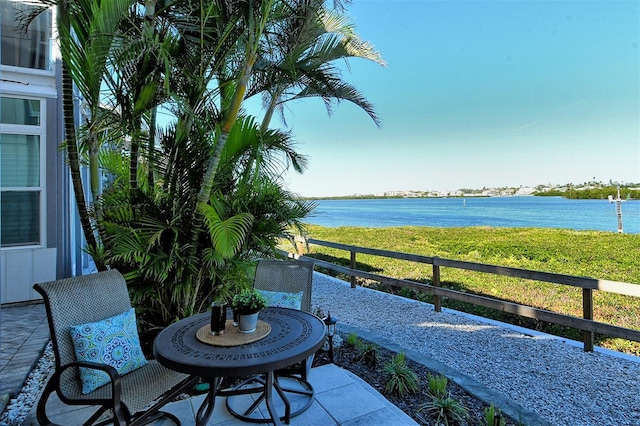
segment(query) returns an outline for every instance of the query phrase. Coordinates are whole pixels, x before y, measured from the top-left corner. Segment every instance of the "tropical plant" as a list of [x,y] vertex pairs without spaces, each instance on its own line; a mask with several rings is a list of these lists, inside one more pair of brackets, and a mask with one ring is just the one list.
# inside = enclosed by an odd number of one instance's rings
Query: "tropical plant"
[[401,352],[392,357],[392,359],[382,368],[387,377],[385,389],[388,393],[396,394],[402,397],[408,393],[413,393],[418,391],[419,387],[419,379],[416,373],[407,365],[404,352]]
[[[301,173],[306,168],[306,158],[296,152],[291,134],[257,125],[255,119],[244,114],[242,106],[246,96],[264,92],[285,94],[280,88],[293,84],[294,78],[267,64],[284,57],[286,43],[281,42],[291,33],[302,34],[315,25],[318,40],[332,31],[318,29],[319,16],[339,16],[329,12],[321,1],[296,0],[236,1],[219,0],[145,1],[143,7],[134,0],[41,0],[42,4],[57,5],[63,68],[66,144],[76,198],[89,251],[99,268],[119,268],[127,278],[134,303],[147,323],[163,325],[201,310],[213,298],[225,298],[247,284],[255,257],[273,256],[279,240],[304,231],[303,220],[316,205],[286,190],[280,176],[288,166]],[[322,98],[348,99],[360,106],[378,123],[372,106],[350,86],[345,91],[334,71],[319,66],[327,83],[314,86]],[[325,52],[333,51],[336,58],[356,57],[355,43],[365,46],[353,32],[323,46]],[[87,120],[75,133],[72,82],[76,85],[86,105]],[[91,201],[86,205],[79,168],[82,163],[90,165]],[[173,119],[158,127],[158,111],[168,111]],[[100,194],[98,164],[106,172],[107,182]],[[307,44],[306,67],[316,49]],[[320,62],[333,60],[327,55]]]

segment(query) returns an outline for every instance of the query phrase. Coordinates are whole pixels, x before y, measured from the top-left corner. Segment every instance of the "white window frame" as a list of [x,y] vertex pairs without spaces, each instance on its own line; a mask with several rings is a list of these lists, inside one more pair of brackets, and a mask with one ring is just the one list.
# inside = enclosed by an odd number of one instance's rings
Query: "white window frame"
[[2,93],[0,96],[6,98],[33,100],[39,101],[40,105],[40,116],[39,125],[26,125],[8,124],[0,123],[0,134],[34,135],[39,136],[39,164],[40,168],[39,173],[39,187],[0,187],[0,193],[11,190],[32,191],[40,193],[39,202],[40,211],[39,224],[39,244],[24,245],[7,247],[0,246],[0,250],[4,251],[15,250],[39,248],[46,247],[46,225],[47,221],[46,200],[46,195],[47,191],[46,184],[46,149],[47,145],[46,136],[46,98],[30,96],[10,95]]

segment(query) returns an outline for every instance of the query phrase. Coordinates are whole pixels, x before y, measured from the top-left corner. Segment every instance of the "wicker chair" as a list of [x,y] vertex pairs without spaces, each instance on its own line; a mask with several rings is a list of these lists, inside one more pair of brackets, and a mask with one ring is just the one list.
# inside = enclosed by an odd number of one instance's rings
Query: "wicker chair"
[[[297,293],[302,291],[301,310],[311,313],[311,305],[313,266],[313,261],[287,260],[266,260],[259,260],[254,281],[254,288],[264,290],[276,292]],[[274,387],[282,399],[292,400],[284,394],[297,395],[298,408],[291,413],[290,418],[300,414],[310,407],[314,398],[314,391],[307,379],[314,358],[313,354],[305,361],[275,372],[275,382]],[[263,400],[265,395],[261,395],[250,405],[237,395],[262,392],[263,387],[266,379],[262,376],[254,376],[243,381],[227,394],[226,407],[231,414],[243,420],[255,423],[265,423],[271,421],[261,417],[256,409]],[[291,381],[298,383],[291,385],[284,384]],[[286,416],[280,419],[286,421]]]
[[[193,387],[198,378],[177,373],[162,366],[152,359],[146,365],[121,376],[109,365],[77,361],[70,331],[71,326],[98,321],[123,313],[131,308],[127,285],[122,275],[116,269],[105,272],[35,284],[34,287],[44,298],[55,359],[55,371],[46,386],[37,406],[37,420],[42,425],[53,425],[47,415],[46,405],[50,395],[55,391],[62,402],[69,405],[94,405],[98,408],[85,424],[93,424],[98,420],[99,424],[132,425],[144,424],[157,417],[167,416],[179,424],[174,416],[160,411],[163,405],[173,400],[178,395]],[[106,371],[111,378],[111,383],[100,387],[87,394],[83,394],[79,371],[80,366]]]

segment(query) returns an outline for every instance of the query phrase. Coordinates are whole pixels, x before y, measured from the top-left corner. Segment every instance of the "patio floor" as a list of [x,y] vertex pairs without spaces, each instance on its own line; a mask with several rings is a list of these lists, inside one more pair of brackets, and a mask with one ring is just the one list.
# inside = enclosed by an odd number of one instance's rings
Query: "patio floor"
[[[314,403],[307,411],[292,419],[291,424],[296,425],[415,425],[414,421],[361,379],[349,372],[334,365],[327,365],[312,369],[309,380],[316,392]],[[48,329],[44,307],[41,303],[13,306],[3,306],[0,310],[2,360],[1,379],[4,405],[0,405],[1,412],[10,397],[15,396],[22,386],[30,370],[36,363],[49,339]],[[90,409],[85,407],[71,407],[61,404],[54,396],[48,404],[48,413],[53,421],[68,425],[81,424]],[[204,396],[200,395],[192,398],[175,402],[168,405],[165,411],[175,414],[185,426],[195,425],[195,414]],[[218,398],[215,410],[209,425],[238,425],[247,423],[239,420],[229,414],[222,398]],[[37,425],[34,406],[22,425]],[[166,422],[161,420],[154,424],[162,425]]]

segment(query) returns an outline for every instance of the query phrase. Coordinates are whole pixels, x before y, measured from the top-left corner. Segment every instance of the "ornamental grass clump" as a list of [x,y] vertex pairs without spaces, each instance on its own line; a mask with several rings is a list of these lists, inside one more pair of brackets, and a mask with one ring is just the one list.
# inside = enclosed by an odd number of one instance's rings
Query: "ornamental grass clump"
[[468,416],[468,410],[458,401],[453,398],[447,390],[448,379],[441,375],[434,376],[430,374],[428,376],[428,389],[430,401],[421,405],[418,409],[416,415],[421,418],[425,423],[429,423],[420,412],[425,411],[432,415],[437,417],[436,423],[443,422],[445,425],[462,423]]
[[418,391],[419,387],[419,379],[416,373],[406,364],[405,353],[401,352],[392,358],[382,369],[387,377],[387,381],[385,385],[385,391],[402,397],[409,393],[414,393]]

